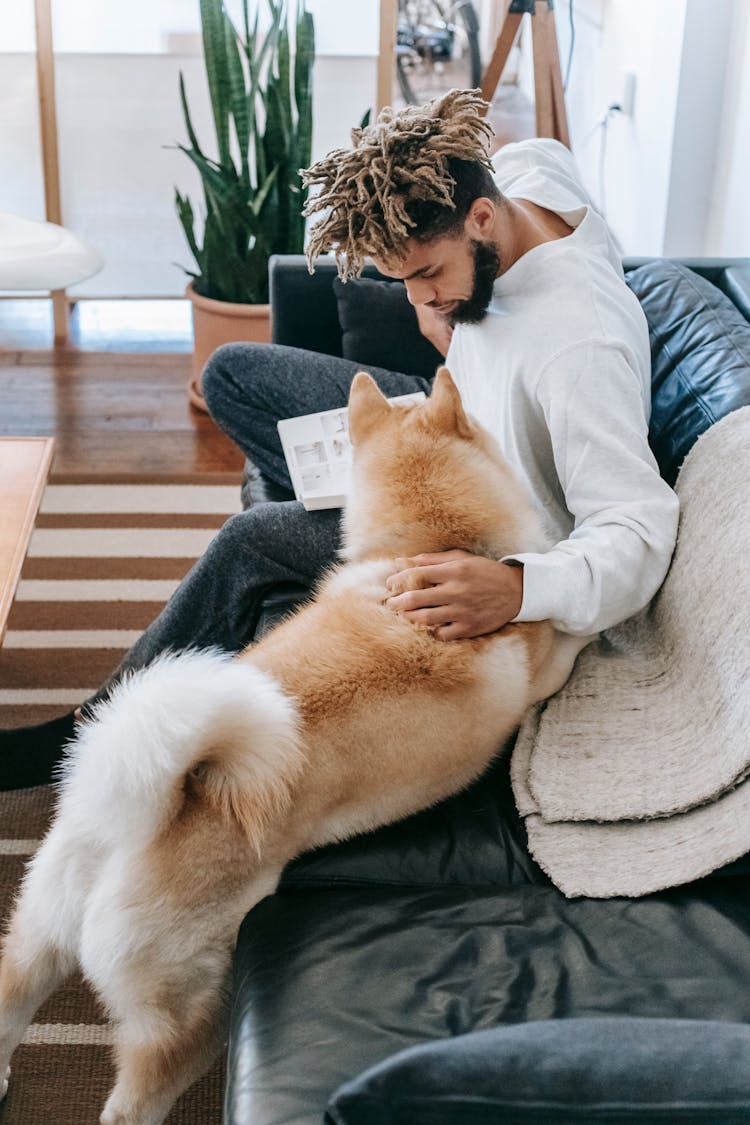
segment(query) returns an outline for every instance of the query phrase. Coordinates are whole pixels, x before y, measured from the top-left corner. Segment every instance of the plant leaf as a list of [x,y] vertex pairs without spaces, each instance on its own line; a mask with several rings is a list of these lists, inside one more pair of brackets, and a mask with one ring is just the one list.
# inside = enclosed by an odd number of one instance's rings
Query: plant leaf
[[[303,248],[304,222],[300,212],[306,191],[299,181],[298,168],[310,162],[312,127],[312,71],[315,51],[314,24],[303,0],[295,0],[293,43],[286,0],[267,0],[271,26],[261,35],[257,0],[252,24],[248,0],[242,3],[243,38],[223,7],[223,0],[200,0],[205,62],[218,151],[211,157],[199,144],[190,115],[183,75],[178,88],[190,145],[177,145],[199,172],[205,200],[202,246],[196,231],[196,217],[190,200],[175,189],[175,207],[188,245],[200,272],[185,271],[194,278],[196,291],[221,300],[255,303],[268,300],[268,258],[272,253],[298,252]],[[239,148],[239,167],[232,158],[235,140]]]
[[192,147],[199,153],[201,152],[200,147],[193,129],[188,106],[183,74],[181,70],[179,73],[179,82],[180,96],[187,133]]
[[200,0],[200,4],[204,57],[219,154],[219,162],[223,165],[231,163],[229,139],[229,76],[226,43],[225,15],[222,0]]
[[194,232],[194,216],[192,206],[188,197],[182,197],[178,189],[175,189],[175,201],[179,219],[183,228],[190,249],[200,270],[201,267],[201,253],[198,247]]
[[248,162],[248,154],[250,139],[250,128],[245,73],[243,69],[239,36],[228,16],[225,22],[227,41],[226,45],[229,88],[229,102],[240,155],[241,177],[250,186],[250,176]]

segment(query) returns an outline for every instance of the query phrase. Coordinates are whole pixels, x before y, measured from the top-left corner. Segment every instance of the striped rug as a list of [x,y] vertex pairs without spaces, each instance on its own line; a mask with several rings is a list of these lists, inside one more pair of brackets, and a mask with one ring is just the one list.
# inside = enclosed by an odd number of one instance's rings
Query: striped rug
[[[39,722],[64,713],[87,696],[116,668],[124,652],[152,619],[227,517],[240,508],[238,483],[54,483],[47,488],[0,654],[0,728]],[[11,1087],[0,1111],[1,1125],[94,1125],[112,1082],[109,1028],[95,998],[81,978],[73,978],[43,1006],[14,1057]],[[5,920],[25,864],[44,832],[52,810],[53,794],[50,786],[0,795],[0,913]],[[182,1097],[168,1118],[169,1125],[220,1125],[225,1071],[221,1063]]]
[[179,582],[228,516],[239,510],[239,487],[234,484],[64,484],[49,485],[38,517],[0,655],[0,727],[22,726],[58,716],[84,700],[117,666],[123,654],[157,614]]

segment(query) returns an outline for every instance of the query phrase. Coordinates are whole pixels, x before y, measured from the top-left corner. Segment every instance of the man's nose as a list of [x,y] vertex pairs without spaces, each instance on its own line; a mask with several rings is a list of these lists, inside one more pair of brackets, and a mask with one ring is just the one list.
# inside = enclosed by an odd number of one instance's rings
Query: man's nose
[[420,278],[416,278],[405,281],[408,299],[412,305],[426,304],[435,299],[436,295],[435,288],[430,279]]

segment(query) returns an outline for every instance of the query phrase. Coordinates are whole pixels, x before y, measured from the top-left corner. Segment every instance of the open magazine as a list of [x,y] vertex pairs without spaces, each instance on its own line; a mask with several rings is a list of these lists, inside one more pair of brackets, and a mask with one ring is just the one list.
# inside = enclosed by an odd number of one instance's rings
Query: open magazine
[[[351,448],[348,429],[348,409],[344,407],[278,421],[278,429],[296,498],[301,501],[307,510],[342,507],[345,502],[351,474]],[[390,398],[390,402],[420,401],[426,397],[423,391]]]

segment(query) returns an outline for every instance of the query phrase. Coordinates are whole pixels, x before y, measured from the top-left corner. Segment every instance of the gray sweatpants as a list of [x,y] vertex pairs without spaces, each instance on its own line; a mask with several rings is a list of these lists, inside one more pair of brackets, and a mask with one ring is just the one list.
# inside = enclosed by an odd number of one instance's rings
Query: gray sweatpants
[[[299,501],[287,500],[260,503],[229,519],[171,597],[169,602],[124,658],[111,680],[99,690],[95,699],[106,695],[113,682],[126,670],[143,667],[163,651],[214,645],[229,651],[240,651],[253,636],[263,594],[279,581],[311,585],[335,558],[339,542],[340,511],[334,510],[307,512]],[[430,390],[431,380],[360,365],[351,361],[284,346],[238,343],[220,347],[210,359],[203,373],[203,392],[210,411],[220,428],[232,438],[269,483],[268,494],[291,495],[291,486],[276,427],[278,419],[346,405],[350,384],[357,370],[368,370],[387,396]]]

